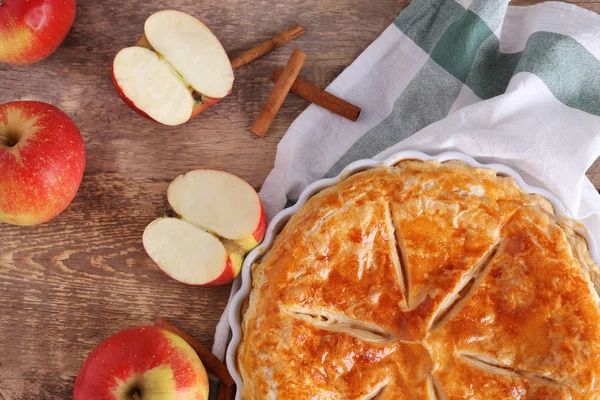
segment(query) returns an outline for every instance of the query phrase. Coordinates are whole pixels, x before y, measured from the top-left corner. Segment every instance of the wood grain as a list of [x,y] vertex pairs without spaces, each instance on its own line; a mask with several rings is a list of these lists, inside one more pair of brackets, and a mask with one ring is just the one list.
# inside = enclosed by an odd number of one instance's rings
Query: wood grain
[[[138,116],[120,101],[110,81],[111,61],[119,49],[135,42],[140,36],[145,18],[165,5],[139,0],[79,0],[75,25],[61,48],[51,57],[35,65],[15,67],[0,64],[0,103],[29,98],[52,103],[70,114],[83,133],[87,151],[87,167],[82,186],[72,205],[52,222],[38,227],[24,228],[0,224],[0,400],[70,399],[74,379],[85,357],[100,341],[119,330],[136,325],[151,325],[157,316],[164,316],[211,348],[213,331],[228,298],[229,286],[211,288],[189,287],[163,276],[142,249],[141,235],[146,224],[165,211],[165,189],[175,175],[200,167],[222,169],[238,174],[258,189],[273,165],[276,146],[289,125],[308,103],[296,96],[288,96],[265,139],[259,139],[248,131],[270,92],[269,74],[274,66],[284,66],[294,46],[309,54],[300,76],[321,87],[325,87],[367,47],[393,20],[408,1],[316,0],[262,1],[259,8],[255,2],[236,0],[176,0],[167,6],[198,16],[217,34],[232,57],[299,23],[307,32],[293,42],[237,70],[233,93],[198,118],[182,127],[164,127]],[[600,187],[600,164],[595,165],[588,176]],[[578,3],[587,8],[600,12],[599,2]]]
[[231,65],[234,71],[235,70],[263,56],[288,43],[306,32],[302,26],[298,25],[287,30],[262,43],[257,46],[252,48],[237,56],[231,60]]

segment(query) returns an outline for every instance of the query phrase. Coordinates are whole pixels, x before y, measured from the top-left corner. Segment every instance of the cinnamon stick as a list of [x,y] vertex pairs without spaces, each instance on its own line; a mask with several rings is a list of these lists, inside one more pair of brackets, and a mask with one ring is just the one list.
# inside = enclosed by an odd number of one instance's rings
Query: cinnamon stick
[[234,388],[236,386],[228,386],[220,384],[219,387],[218,395],[217,400],[233,400],[234,398],[235,393]]
[[232,59],[231,64],[234,70],[262,56],[287,43],[301,35],[305,32],[303,27],[298,25],[281,33],[270,39]]
[[179,336],[183,339],[195,350],[205,367],[217,376],[222,383],[227,386],[233,385],[234,381],[226,367],[222,362],[203,345],[197,340],[165,319],[163,318],[158,318],[154,325],[163,328]]
[[[299,78],[294,81],[294,82],[290,90],[293,93],[334,113],[353,121],[357,120],[361,112],[361,108],[333,95],[306,81]],[[272,82],[277,82],[283,71],[279,68],[275,68],[272,73],[270,78]]]
[[249,131],[261,137],[264,137],[292,86],[297,77],[306,58],[306,53],[298,49],[294,49],[289,59],[287,64],[283,70],[280,77],[275,84],[268,98],[259,115]]

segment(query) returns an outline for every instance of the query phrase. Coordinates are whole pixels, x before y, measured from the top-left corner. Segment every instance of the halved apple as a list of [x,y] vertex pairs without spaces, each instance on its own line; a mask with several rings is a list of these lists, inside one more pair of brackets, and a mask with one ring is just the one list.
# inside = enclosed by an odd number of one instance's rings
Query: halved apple
[[183,220],[175,218],[159,218],[150,223],[146,228],[143,237],[143,244],[148,254],[157,265],[169,276],[183,283],[194,285],[216,285],[228,283],[237,276],[241,268],[243,256],[235,247],[228,246],[229,249],[216,237]]
[[260,243],[266,231],[266,217],[260,200],[253,187],[237,176],[226,172],[205,169],[191,171],[175,178],[168,188],[168,199],[171,206],[180,218],[160,218],[147,225],[143,235],[143,244],[150,257],[166,274],[181,282],[197,285],[216,285],[228,283],[239,274],[245,254]]
[[164,10],[151,15],[145,22],[144,32],[145,40],[139,45],[122,49],[116,56],[113,63],[113,81],[121,98],[131,107],[142,115],[165,125],[178,125],[186,122],[227,95],[231,90],[234,78],[229,58],[216,36],[199,20],[182,12],[171,10]]
[[264,236],[266,227],[266,217],[260,199],[252,186],[238,176],[222,171],[203,169],[190,171],[175,178],[169,186],[167,193],[168,202],[174,211],[183,219],[222,238],[235,242],[243,251],[248,251],[257,246]]

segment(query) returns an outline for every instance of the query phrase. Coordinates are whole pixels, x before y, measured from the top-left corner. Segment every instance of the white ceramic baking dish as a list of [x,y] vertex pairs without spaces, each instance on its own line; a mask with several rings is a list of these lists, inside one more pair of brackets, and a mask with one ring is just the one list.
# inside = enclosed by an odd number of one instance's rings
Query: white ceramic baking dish
[[429,155],[416,151],[401,151],[384,160],[359,160],[350,164],[336,177],[315,181],[304,189],[295,205],[281,211],[272,219],[267,228],[265,238],[259,246],[249,253],[243,264],[241,272],[242,285],[240,289],[232,299],[228,316],[232,331],[232,339],[228,347],[226,355],[226,362],[229,370],[237,385],[237,391],[236,400],[240,400],[242,381],[237,369],[235,358],[236,351],[240,341],[242,332],[241,325],[242,319],[241,312],[242,304],[249,294],[251,289],[251,267],[261,256],[267,252],[277,235],[283,228],[291,216],[295,214],[313,195],[326,188],[334,185],[351,175],[361,171],[381,166],[392,166],[405,159],[428,160],[437,160],[441,162],[452,160],[461,160],[472,166],[477,167],[494,169],[500,174],[513,177],[517,183],[525,192],[538,194],[549,200],[553,205],[556,213],[561,222],[569,224],[587,240],[591,255],[595,262],[600,266],[600,259],[595,241],[583,224],[572,219],[556,196],[547,190],[529,185],[523,179],[517,172],[510,168],[500,164],[483,164],[476,161],[471,157],[459,152],[446,152],[435,155]]

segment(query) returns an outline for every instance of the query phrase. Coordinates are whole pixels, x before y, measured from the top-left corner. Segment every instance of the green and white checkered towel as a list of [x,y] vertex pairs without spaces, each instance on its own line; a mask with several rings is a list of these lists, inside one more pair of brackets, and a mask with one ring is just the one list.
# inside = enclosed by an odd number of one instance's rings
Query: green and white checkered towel
[[506,164],[518,170],[535,185],[544,185],[558,196],[574,217],[584,220],[600,238],[600,196],[583,174],[600,154],[600,15],[573,5],[555,2],[526,7],[507,7],[507,0],[414,0],[368,49],[329,86],[329,91],[362,107],[360,119],[353,123],[313,105],[295,120],[279,145],[274,169],[268,177],[260,194],[270,217],[296,198],[309,183],[321,178],[336,175],[350,162],[365,158],[381,158],[403,149],[418,150],[433,154],[449,150],[462,151],[481,161],[492,161]]
[[[274,168],[260,192],[269,218],[296,199],[304,188],[313,181],[339,173],[350,162],[365,158],[383,158],[402,149],[413,149],[432,154],[452,150],[464,152],[480,161],[503,163],[518,170],[529,183],[547,188],[559,197],[572,216],[584,221],[600,240],[600,196],[585,176],[586,171],[600,154],[600,16],[573,5],[555,2],[526,7],[509,7],[506,0],[414,0],[370,47],[329,86],[329,91],[360,106],[363,112],[357,122],[351,122],[311,104],[292,124],[279,145]],[[220,356],[224,353],[230,327],[224,317],[217,329],[214,351]]]

